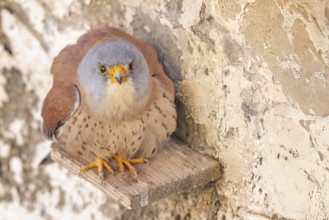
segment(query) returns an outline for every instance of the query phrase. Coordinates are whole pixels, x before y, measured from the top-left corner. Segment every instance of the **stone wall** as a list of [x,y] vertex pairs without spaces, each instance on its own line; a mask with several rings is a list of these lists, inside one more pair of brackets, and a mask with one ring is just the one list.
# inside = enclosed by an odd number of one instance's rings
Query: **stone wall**
[[[122,219],[270,219],[329,219],[329,213],[329,109],[329,2],[321,0],[264,0],[216,1],[170,0],[118,1],[82,0],[78,1],[24,0],[1,0],[0,5],[0,196],[0,219]],[[49,150],[49,142],[42,139],[40,111],[43,99],[50,87],[52,79],[49,70],[53,58],[65,45],[75,42],[76,38],[91,28],[106,24],[118,27],[153,45],[156,49],[166,71],[175,82],[177,91],[178,127],[175,135],[190,144],[192,148],[216,158],[223,166],[224,175],[221,180],[189,192],[173,196],[138,210],[127,211],[87,183],[55,164],[39,168],[38,164]]]

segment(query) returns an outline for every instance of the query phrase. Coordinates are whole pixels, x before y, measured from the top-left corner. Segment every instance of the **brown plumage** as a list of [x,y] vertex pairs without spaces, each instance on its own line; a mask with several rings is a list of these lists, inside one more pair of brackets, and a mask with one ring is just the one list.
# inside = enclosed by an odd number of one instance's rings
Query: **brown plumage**
[[[123,169],[121,161],[134,173],[134,169],[130,167],[128,163],[143,162],[143,160],[130,160],[136,157],[149,157],[157,146],[167,140],[176,127],[176,113],[174,105],[174,86],[172,81],[166,76],[153,48],[145,43],[115,28],[104,27],[87,33],[80,37],[76,44],[65,47],[54,60],[50,71],[54,77],[53,85],[45,99],[42,111],[42,116],[44,121],[43,128],[48,137],[61,144],[64,150],[74,157],[90,164],[95,158],[107,159],[113,157],[119,164],[119,170]],[[117,40],[122,40],[131,44],[136,47],[145,59],[149,70],[149,88],[142,101],[134,103],[133,107],[128,105],[122,114],[117,113],[115,118],[106,116],[102,117],[96,115],[93,110],[100,107],[90,105],[90,95],[81,83],[78,73],[79,66],[90,49],[105,42],[111,42]],[[96,167],[100,169],[103,165],[95,162],[83,171]],[[125,98],[125,90],[121,88],[119,96]],[[111,107],[113,103],[109,103],[105,106]]]

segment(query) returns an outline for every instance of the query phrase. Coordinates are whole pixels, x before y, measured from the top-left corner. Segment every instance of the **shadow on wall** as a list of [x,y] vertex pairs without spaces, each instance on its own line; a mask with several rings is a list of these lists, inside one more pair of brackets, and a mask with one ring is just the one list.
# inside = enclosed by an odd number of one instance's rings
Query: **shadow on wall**
[[[172,80],[176,83],[181,80],[181,65],[179,61],[182,53],[178,48],[176,44],[177,41],[173,35],[171,30],[167,26],[163,25],[159,25],[160,21],[159,19],[153,20],[147,15],[140,10],[136,10],[137,12],[134,19],[132,23],[134,34],[137,38],[142,39],[152,45],[156,50],[158,54],[160,60],[164,67],[165,72],[167,73]],[[150,32],[152,29],[152,33]]]

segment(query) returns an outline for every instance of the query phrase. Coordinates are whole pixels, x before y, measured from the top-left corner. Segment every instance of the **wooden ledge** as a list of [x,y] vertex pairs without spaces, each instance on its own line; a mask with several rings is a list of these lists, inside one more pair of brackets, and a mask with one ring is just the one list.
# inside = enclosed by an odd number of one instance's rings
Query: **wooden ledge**
[[[219,162],[190,148],[186,145],[176,140],[171,140],[152,157],[147,164],[136,165],[138,176],[134,177],[127,171],[117,174],[118,170],[114,169],[115,175],[106,175],[104,182],[102,183],[95,169],[84,173],[81,176],[124,206],[129,209],[145,206],[152,202],[169,196],[179,192],[187,191],[193,188],[207,183],[219,179],[221,175]],[[51,158],[76,175],[78,175],[80,170],[85,164],[73,158],[63,151],[56,144],[52,144]]]

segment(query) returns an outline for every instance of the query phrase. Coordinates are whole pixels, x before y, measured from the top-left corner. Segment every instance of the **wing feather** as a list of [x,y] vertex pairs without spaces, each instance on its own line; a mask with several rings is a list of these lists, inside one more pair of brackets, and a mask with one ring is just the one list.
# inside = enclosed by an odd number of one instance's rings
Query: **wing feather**
[[79,91],[77,87],[73,85],[69,86],[63,87],[53,87],[49,92],[44,102],[41,115],[42,115],[44,121],[43,126],[43,130],[47,138],[51,139],[57,136],[59,128],[64,124],[66,120],[70,117],[76,112],[80,105],[80,95]]

